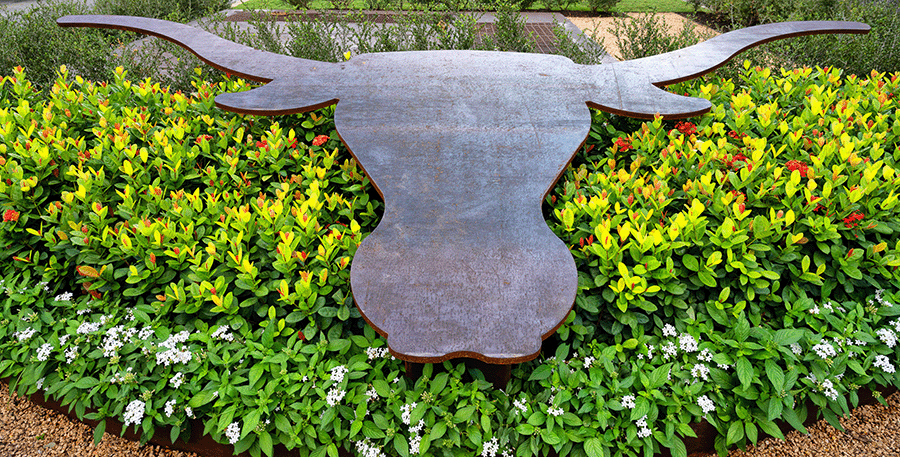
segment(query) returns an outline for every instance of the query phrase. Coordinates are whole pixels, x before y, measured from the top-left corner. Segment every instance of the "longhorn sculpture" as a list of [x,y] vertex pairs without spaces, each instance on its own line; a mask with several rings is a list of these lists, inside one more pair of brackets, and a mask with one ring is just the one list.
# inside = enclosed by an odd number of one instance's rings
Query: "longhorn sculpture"
[[567,246],[551,232],[542,216],[541,202],[587,137],[591,121],[589,107],[636,118],[681,118],[702,114],[712,107],[708,100],[674,95],[660,87],[704,75],[745,49],[772,40],[809,34],[869,32],[868,25],[850,22],[794,22],[763,25],[730,32],[691,47],[651,57],[603,65],[578,65],[562,56],[479,51],[436,51],[363,54],[341,63],[325,63],[259,51],[182,24],[144,18],[116,16],[69,16],[58,19],[58,25],[125,29],[161,37],[187,48],[213,67],[266,84],[248,92],[219,94],[215,103],[222,109],[244,114],[273,115],[302,112],[336,104],[335,121],[339,135],[384,199],[385,209],[381,223],[361,244],[351,265],[351,287],[356,303],[367,322],[386,339],[393,355],[410,362],[437,362],[457,357],[470,357],[494,364],[518,363],[535,358],[543,341],[561,325],[573,305],[577,287],[576,267]]

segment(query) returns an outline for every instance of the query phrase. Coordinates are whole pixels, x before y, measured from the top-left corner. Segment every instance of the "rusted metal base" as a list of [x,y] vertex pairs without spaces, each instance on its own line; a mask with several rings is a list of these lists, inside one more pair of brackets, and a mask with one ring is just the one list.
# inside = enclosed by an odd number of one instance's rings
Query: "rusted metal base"
[[[511,378],[511,365],[507,364],[491,364],[476,359],[468,358],[454,359],[454,362],[464,363],[467,371],[471,369],[479,369],[484,376],[485,380],[491,383],[495,389],[504,389]],[[421,377],[424,368],[426,364],[405,361],[406,375],[410,380],[415,381]],[[443,372],[444,368],[443,364],[432,364],[435,373]]]

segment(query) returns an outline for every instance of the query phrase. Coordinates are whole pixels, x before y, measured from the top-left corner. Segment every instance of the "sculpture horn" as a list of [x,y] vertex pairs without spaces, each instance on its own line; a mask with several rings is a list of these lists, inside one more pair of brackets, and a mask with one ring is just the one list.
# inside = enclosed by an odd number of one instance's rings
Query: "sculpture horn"
[[121,29],[155,36],[172,42],[192,52],[203,61],[217,69],[232,73],[240,77],[261,82],[268,82],[284,75],[310,74],[335,64],[298,58],[262,51],[233,42],[194,27],[169,21],[141,17],[105,15],[71,15],[57,19],[57,24],[62,27],[84,27]]
[[[713,71],[744,50],[775,40],[806,35],[842,33],[864,34],[870,31],[869,25],[857,22],[833,21],[802,21],[760,25],[728,32],[696,45],[666,53],[638,59],[596,66],[594,77],[600,87],[604,81],[613,81],[616,86],[612,89],[619,94],[614,100],[605,99],[603,104],[594,100],[589,101],[590,105],[618,114],[641,118],[653,118],[657,113],[668,119],[694,116],[707,112],[710,106],[706,101],[706,108],[698,111],[700,104],[689,102],[683,97],[672,94],[662,100],[657,88],[692,79]],[[629,78],[616,79],[617,75],[627,75]]]

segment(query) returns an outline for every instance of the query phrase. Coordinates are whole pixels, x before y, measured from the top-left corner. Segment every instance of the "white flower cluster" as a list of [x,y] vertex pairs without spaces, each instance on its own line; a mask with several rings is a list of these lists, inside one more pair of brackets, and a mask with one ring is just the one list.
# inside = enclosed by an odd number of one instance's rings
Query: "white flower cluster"
[[712,361],[714,356],[713,355],[712,351],[707,348],[703,349],[697,357],[698,360],[702,361],[707,363]]
[[564,410],[562,408],[556,407],[558,408],[549,407],[547,413],[553,416],[560,416],[564,414]]
[[180,386],[184,381],[184,375],[182,372],[178,372],[169,381],[173,388],[178,389]]
[[387,347],[380,348],[370,347],[365,350],[369,360],[372,360],[378,358],[383,358],[389,356],[389,351]]
[[189,407],[185,407],[185,412],[188,418],[194,418],[194,415],[191,407],[187,406]]
[[798,355],[802,354],[802,350],[801,346],[797,343],[792,343],[790,346],[791,351],[796,355]]
[[361,457],[385,457],[380,448],[376,447],[366,439],[364,440],[355,442],[356,449]]
[[41,377],[35,384],[38,389],[42,389],[43,388],[43,384],[45,380],[45,377]]
[[337,386],[335,386],[329,390],[326,398],[326,402],[329,406],[333,407],[337,405],[344,397],[346,395],[346,391]]
[[126,428],[130,425],[139,425],[143,419],[145,409],[145,405],[144,401],[138,400],[132,400],[126,407],[124,414],[124,426]]
[[412,410],[418,405],[414,402],[410,404],[405,404],[400,408],[401,412],[401,418],[402,422],[406,425],[410,425],[411,415]]
[[159,344],[159,347],[167,349],[155,353],[156,359],[156,363],[168,366],[171,364],[181,363],[185,364],[190,362],[192,358],[192,353],[184,345],[179,349],[177,345],[185,342],[191,334],[187,331],[183,331],[169,336],[166,341]]
[[887,356],[881,355],[876,355],[875,360],[873,366],[880,368],[887,373],[893,373],[896,371],[894,365],[890,361]]
[[635,406],[635,397],[632,395],[627,395],[622,398],[621,402],[622,406],[629,409],[633,409]]
[[77,311],[76,314],[80,316],[88,313],[92,311],[91,310],[90,308],[85,308]]
[[684,332],[679,338],[680,348],[687,353],[694,352],[698,350],[698,341],[692,336]]
[[886,328],[878,329],[876,333],[880,340],[890,348],[893,348],[897,343],[897,336],[895,332],[891,330]]
[[240,426],[238,422],[232,422],[227,428],[225,432],[226,438],[228,438],[230,444],[235,445],[239,440],[241,431]]
[[234,337],[230,330],[230,328],[226,325],[224,325],[219,327],[211,334],[211,338],[216,339],[222,340],[230,342],[234,341]]
[[[653,357],[653,352],[656,348],[652,345],[647,345],[647,350],[646,359],[650,361]],[[639,360],[644,360],[645,356],[644,354],[640,353],[637,356]]]
[[371,402],[377,400],[379,397],[374,387],[372,387],[367,390],[365,394],[367,397],[367,402]]
[[823,342],[818,344],[814,345],[812,349],[818,354],[820,358],[825,359],[836,356],[837,352],[832,345],[828,343]]
[[340,365],[335,367],[330,370],[330,379],[336,383],[339,383],[343,381],[345,374],[349,372],[349,371],[344,365]]
[[814,315],[818,315],[820,314],[820,310],[818,306],[819,305],[815,305],[807,311],[809,312],[809,313]]
[[65,292],[54,297],[54,301],[71,301],[73,297],[73,293],[71,292]]
[[138,339],[143,340],[147,340],[148,338],[154,334],[152,328],[144,326],[139,332],[138,335]]
[[821,387],[824,395],[831,399],[832,401],[836,401],[838,396],[838,392],[835,388],[831,380],[826,379],[821,383]]
[[124,333],[124,326],[118,325],[120,326],[115,326],[107,330],[103,338],[101,348],[104,354],[104,357],[110,358],[117,355],[118,351],[125,343],[120,338],[120,334]]
[[165,412],[166,417],[171,417],[171,416],[174,412],[174,406],[176,402],[176,399],[171,399],[165,403],[164,414]]
[[665,324],[663,328],[663,336],[666,337],[673,337],[677,335],[677,331],[675,327],[670,324]]
[[80,349],[76,346],[72,346],[74,347],[67,348],[64,355],[65,355],[67,364],[71,364],[77,356],[78,354],[78,349]]
[[483,444],[483,448],[481,456],[484,457],[495,457],[499,450],[499,441],[497,437],[493,437],[490,441]]
[[646,421],[647,416],[645,415],[640,419],[635,422],[638,427],[637,436],[640,438],[645,438],[650,436],[651,432]]
[[667,342],[660,347],[663,352],[663,356],[665,360],[668,360],[677,356],[677,348],[673,342]]
[[702,409],[703,413],[706,414],[715,411],[715,405],[713,401],[709,399],[706,395],[702,395],[704,396],[699,397],[697,401],[698,406]]
[[37,351],[37,357],[38,361],[46,361],[51,353],[53,348],[52,344],[48,343],[44,343]]
[[27,329],[13,333],[17,339],[19,343],[28,340],[33,336],[36,331],[34,328],[27,328]]
[[587,368],[591,366],[596,359],[595,357],[589,356],[584,358],[584,367]]
[[77,334],[88,334],[93,333],[99,330],[101,326],[101,323],[89,322],[82,322],[79,326],[76,331]]
[[527,408],[526,401],[523,397],[523,399],[518,399],[513,401],[513,405],[515,409],[515,411],[513,411],[514,415],[520,413],[524,414],[527,412]]
[[704,364],[698,364],[693,365],[695,366],[691,370],[691,375],[695,378],[695,382],[700,377],[704,382],[709,380],[708,376],[710,371],[708,367]]

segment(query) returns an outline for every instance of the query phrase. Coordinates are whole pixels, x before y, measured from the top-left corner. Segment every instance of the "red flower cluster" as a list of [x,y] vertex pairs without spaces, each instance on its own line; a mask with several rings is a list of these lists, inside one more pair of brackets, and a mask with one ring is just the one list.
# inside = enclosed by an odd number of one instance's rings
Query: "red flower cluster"
[[737,167],[735,166],[735,162],[743,162],[747,164],[747,168],[752,171],[752,166],[749,162],[749,159],[741,153],[737,153],[729,158],[727,154],[723,160],[724,164],[729,168],[736,171]]
[[858,225],[858,221],[862,220],[864,217],[864,213],[854,212],[847,217],[843,219],[846,228],[854,228]]
[[786,167],[791,171],[799,170],[801,176],[806,178],[808,167],[805,163],[795,160],[791,160],[786,163]]
[[314,146],[320,146],[327,142],[329,140],[329,136],[325,135],[318,135],[313,139],[312,144]]
[[632,149],[632,145],[631,145],[630,141],[624,138],[620,138],[616,140],[615,145],[618,146],[619,150],[622,152],[628,151],[628,150]]
[[19,217],[19,212],[16,211],[12,209],[9,209],[4,212],[2,221],[6,222],[11,221],[13,222],[18,221]]
[[739,133],[733,130],[730,130],[727,135],[732,138],[738,140],[739,140],[744,137],[749,136],[745,133]]
[[676,129],[680,132],[685,135],[693,135],[697,133],[696,127],[693,123],[689,122],[677,122],[676,125]]

